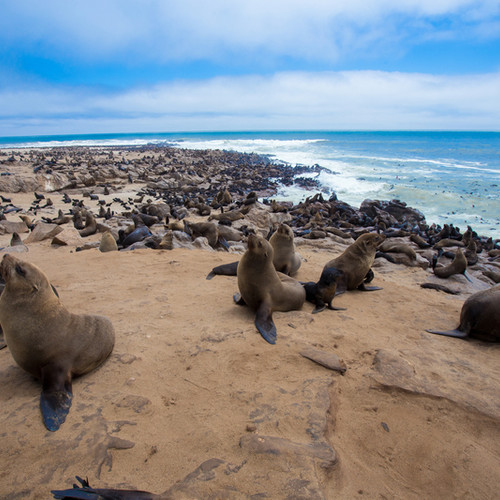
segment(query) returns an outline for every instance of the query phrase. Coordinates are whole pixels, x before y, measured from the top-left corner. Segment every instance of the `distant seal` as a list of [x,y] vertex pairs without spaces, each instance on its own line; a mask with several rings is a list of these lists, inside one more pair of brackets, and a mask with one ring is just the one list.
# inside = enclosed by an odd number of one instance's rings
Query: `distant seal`
[[464,303],[461,310],[460,319],[460,324],[456,329],[448,331],[426,330],[427,332],[436,334],[462,338],[472,337],[481,340],[491,342],[500,342],[500,284],[489,289],[478,292],[470,296]]
[[308,282],[302,283],[306,292],[306,300],[312,303],[316,306],[312,312],[313,314],[321,312],[327,307],[332,310],[346,310],[343,308],[332,307],[332,302],[337,290],[337,281],[345,275],[341,270],[334,268],[325,268],[322,272],[320,279],[317,283],[313,282]]
[[92,235],[96,233],[97,231],[97,223],[95,218],[93,214],[89,211],[85,211],[85,228],[79,231],[81,237],[84,237]]
[[283,274],[276,271],[273,265],[273,249],[269,242],[260,236],[250,235],[248,239],[248,248],[237,266],[237,278],[241,297],[235,296],[235,301],[240,304],[246,304],[256,313],[255,324],[264,339],[271,344],[275,344],[277,336],[276,328],[272,316],[273,311],[287,311],[300,309],[305,301],[306,295],[305,290],[299,282]]
[[274,256],[273,259],[273,263],[276,270],[290,276],[295,274],[301,266],[301,258],[295,253],[294,237],[292,229],[286,224],[282,223],[275,232],[274,232],[269,241],[273,249]]
[[0,273],[7,284],[0,298],[0,323],[4,332],[6,342],[14,359],[19,366],[42,381],[42,390],[40,404],[43,418],[46,428],[51,431],[56,431],[65,420],[70,408],[72,399],[72,377],[82,375],[98,367],[110,354],[114,345],[114,328],[109,319],[99,316],[72,314],[63,306],[46,276],[38,267],[6,253],[0,265]]
[[125,248],[133,244],[143,240],[148,237],[152,234],[148,227],[144,223],[141,218],[137,215],[133,215],[132,218],[134,222],[134,228],[127,236],[123,230],[119,230],[120,241],[121,247]]
[[466,272],[467,266],[467,260],[465,256],[460,248],[458,248],[453,261],[449,265],[440,267],[436,267],[437,257],[433,258],[433,271],[435,275],[441,278],[447,278],[455,274],[463,274],[469,282],[471,279],[467,276]]
[[352,244],[339,256],[331,260],[324,266],[324,270],[328,268],[334,268],[343,271],[343,276],[339,278],[337,282],[338,292],[340,293],[346,290],[352,290],[357,289],[363,291],[369,291],[380,290],[380,287],[367,287],[365,280],[374,262],[377,248],[385,239],[385,235],[376,233],[365,233],[358,237],[356,241]]

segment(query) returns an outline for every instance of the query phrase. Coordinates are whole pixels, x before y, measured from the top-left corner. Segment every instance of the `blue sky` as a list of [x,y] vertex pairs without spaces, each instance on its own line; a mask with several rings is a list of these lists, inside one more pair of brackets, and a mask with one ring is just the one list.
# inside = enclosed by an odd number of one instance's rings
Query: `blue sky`
[[0,0],[0,136],[49,134],[220,130],[403,129],[500,130],[500,0],[254,0],[250,1],[156,0],[45,0]]

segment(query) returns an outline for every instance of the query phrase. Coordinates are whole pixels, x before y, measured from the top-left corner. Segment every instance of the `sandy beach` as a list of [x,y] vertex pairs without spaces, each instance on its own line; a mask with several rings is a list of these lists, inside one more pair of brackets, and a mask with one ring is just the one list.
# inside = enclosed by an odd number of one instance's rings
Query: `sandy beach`
[[[233,275],[205,279],[212,267],[240,259],[245,242],[233,242],[229,251],[212,249],[206,242],[171,250],[147,248],[101,253],[96,246],[103,235],[99,231],[75,244],[54,245],[51,238],[26,244],[28,250],[15,255],[40,267],[57,289],[62,303],[72,312],[106,315],[115,326],[116,344],[110,358],[95,371],[73,381],[73,405],[65,422],[57,432],[46,431],[39,412],[40,384],[16,365],[7,348],[0,350],[1,452],[0,497],[7,499],[48,499],[51,490],[70,488],[76,476],[87,477],[93,487],[131,488],[164,494],[164,498],[221,499],[259,498],[280,499],[422,498],[495,499],[500,488],[500,389],[499,346],[475,340],[466,341],[428,334],[426,328],[455,329],[464,299],[494,283],[483,276],[481,267],[469,269],[471,284],[460,274],[441,281],[461,293],[454,295],[419,287],[422,282],[437,281],[428,265],[404,265],[377,258],[373,267],[376,292],[349,291],[335,298],[334,304],[347,310],[312,313],[314,306],[306,302],[300,311],[273,313],[278,335],[276,346],[266,343],[255,328],[253,312],[232,302],[238,287]],[[86,196],[94,193],[124,219],[103,221],[114,230],[124,226],[138,191],[154,184],[196,200],[200,188],[209,191],[218,179],[236,199],[255,189],[260,199],[246,214],[245,225],[271,211],[261,198],[274,196],[268,185],[259,184],[267,166],[257,167],[254,179],[245,179],[246,189],[216,170],[220,153],[176,151],[170,157],[160,149],[88,150],[87,162],[77,168],[100,173],[93,181],[77,175],[75,183],[64,188],[72,151],[57,155],[34,153],[3,152],[1,168],[5,202],[23,210],[4,214],[8,222],[20,222],[19,214],[29,213],[35,222],[56,217],[59,209],[67,213],[71,206],[62,202],[65,191],[97,213],[99,203]],[[342,252],[350,244],[329,234],[322,238],[295,237],[303,262],[295,278],[301,281],[317,281],[325,263]],[[300,354],[311,349],[338,356],[347,366],[344,375],[320,365]],[[197,207],[186,208],[185,220],[196,222],[209,220]],[[195,191],[169,184],[174,169]],[[10,250],[11,233],[0,234],[2,253]],[[37,206],[50,205],[30,212],[35,192],[45,195]],[[151,229],[162,236],[169,230],[163,221]],[[28,191],[18,192],[14,178],[23,178]],[[148,177],[148,164],[166,173]],[[135,171],[119,170],[117,165],[135,165]],[[114,170],[98,164],[107,157]],[[288,214],[276,212],[273,221]],[[199,178],[200,171],[207,171],[207,179]],[[19,234],[24,241],[31,231]]]

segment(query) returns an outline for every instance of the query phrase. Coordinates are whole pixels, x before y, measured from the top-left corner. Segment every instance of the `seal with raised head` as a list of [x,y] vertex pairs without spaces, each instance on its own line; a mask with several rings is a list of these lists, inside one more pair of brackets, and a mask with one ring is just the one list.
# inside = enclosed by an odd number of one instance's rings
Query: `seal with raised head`
[[472,337],[481,340],[491,342],[500,342],[500,285],[495,285],[492,288],[478,292],[470,296],[464,303],[461,310],[459,326],[455,330],[444,331],[432,330],[428,329],[427,332],[442,335],[460,338]]
[[49,431],[56,431],[65,420],[71,406],[72,396],[72,378],[89,372],[104,362],[113,349],[115,336],[113,326],[109,319],[101,316],[72,314],[63,306],[45,274],[36,266],[6,253],[0,265],[0,272],[6,284],[0,298],[0,321],[7,345],[14,359],[19,366],[43,382],[40,402],[41,410],[45,425]]
[[237,279],[241,297],[237,296],[233,297],[237,303],[247,305],[256,312],[255,323],[258,330],[266,341],[272,344],[276,342],[277,334],[275,325],[272,316],[273,311],[287,311],[300,309],[305,302],[306,294],[302,285],[296,280],[276,271],[273,264],[273,249],[269,242],[260,236],[250,235],[248,239],[248,248],[237,266]]
[[337,281],[337,293],[341,293],[346,290],[354,290],[369,291],[380,290],[380,287],[367,287],[366,283],[373,264],[378,246],[386,239],[385,235],[376,233],[365,233],[358,237],[355,242],[348,247],[341,255],[331,260],[324,266],[324,270],[328,268],[334,268],[343,271],[343,276],[339,277]]
[[273,249],[274,254],[273,263],[276,270],[290,276],[296,273],[300,267],[301,263],[301,258],[295,253],[294,236],[292,229],[287,224],[282,223],[272,235],[269,241]]

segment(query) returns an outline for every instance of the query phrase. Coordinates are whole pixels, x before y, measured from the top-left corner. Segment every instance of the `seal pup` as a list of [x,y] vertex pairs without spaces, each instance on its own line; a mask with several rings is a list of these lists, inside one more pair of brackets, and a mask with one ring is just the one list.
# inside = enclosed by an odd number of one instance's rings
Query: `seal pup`
[[438,256],[434,257],[432,265],[434,274],[439,277],[444,279],[449,277],[455,274],[463,274],[467,280],[471,282],[471,280],[466,273],[467,265],[467,260],[460,247],[457,251],[453,260],[449,265],[440,267],[436,267]]
[[292,229],[286,223],[281,223],[276,231],[272,235],[269,241],[273,249],[274,254],[273,263],[276,270],[290,276],[295,274],[301,266],[301,258],[295,253],[294,237]]
[[442,335],[460,338],[466,338],[470,337],[489,342],[500,342],[500,285],[495,285],[492,288],[478,292],[470,296],[464,303],[461,310],[459,326],[455,330],[444,331],[432,330],[428,329],[427,332]]
[[334,268],[325,268],[322,272],[320,279],[317,283],[313,282],[301,282],[305,289],[306,293],[306,300],[312,303],[316,306],[312,312],[313,314],[321,312],[326,308],[333,310],[345,310],[345,308],[332,307],[332,302],[337,290],[337,281],[345,274],[341,270]]
[[63,306],[45,274],[36,266],[6,253],[0,265],[0,273],[6,284],[0,298],[0,321],[8,347],[16,363],[26,371],[42,381],[42,389],[40,404],[43,418],[46,428],[51,431],[56,431],[65,420],[70,408],[72,399],[72,378],[90,372],[101,364],[109,355],[113,349],[115,336],[113,326],[109,319],[101,316],[72,314]]
[[357,289],[363,291],[371,291],[382,289],[378,287],[367,287],[365,279],[369,274],[375,258],[377,247],[386,239],[385,235],[376,233],[365,233],[358,237],[355,242],[348,247],[341,255],[331,260],[325,264],[324,269],[331,268],[335,268],[343,271],[343,275],[337,280],[338,294],[346,290],[352,290]]
[[234,301],[241,305],[246,304],[256,313],[255,324],[264,339],[271,344],[275,344],[277,336],[276,328],[272,316],[273,311],[287,311],[300,309],[304,303],[306,296],[305,290],[299,282],[275,270],[273,263],[273,249],[269,242],[260,236],[250,235],[248,239],[248,249],[242,257],[237,267],[237,275],[238,285],[241,296],[235,294]]

